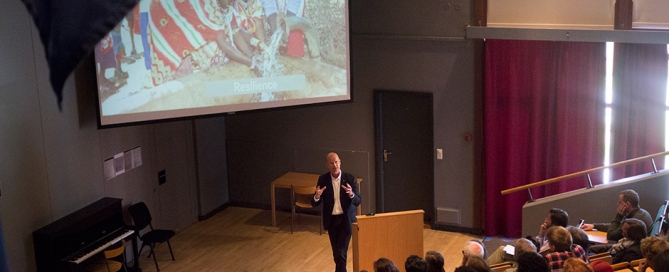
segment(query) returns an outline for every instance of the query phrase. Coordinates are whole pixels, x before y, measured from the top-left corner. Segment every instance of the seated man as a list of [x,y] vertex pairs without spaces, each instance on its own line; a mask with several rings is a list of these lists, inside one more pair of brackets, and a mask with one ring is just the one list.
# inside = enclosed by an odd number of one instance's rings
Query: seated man
[[537,249],[533,242],[529,240],[524,238],[519,238],[514,244],[514,250],[513,261],[511,261],[512,265],[512,267],[505,270],[505,272],[513,272],[517,271],[518,265],[517,266],[519,256],[523,254],[524,253],[537,253]]
[[572,237],[572,243],[575,244],[580,245],[587,253],[589,248],[590,244],[588,235],[581,229],[575,226],[569,226],[565,228],[570,232],[570,233]]
[[428,251],[425,256],[425,261],[427,262],[428,266],[428,272],[445,272],[444,266],[445,262],[443,256],[439,252],[435,251]]
[[469,267],[473,268],[476,272],[488,272],[491,270],[490,269],[486,261],[482,258],[477,256],[473,256],[467,260],[466,266]]
[[525,252],[518,255],[517,259],[518,265],[517,272],[547,272],[551,271],[545,258],[537,253],[533,252]]
[[414,255],[410,255],[405,262],[405,271],[408,272],[427,272],[428,267],[428,263],[422,258],[420,256]]
[[462,252],[463,253],[462,266],[466,266],[466,265],[468,261],[471,257],[478,257],[483,258],[485,255],[485,250],[481,242],[480,242],[476,240],[471,240],[466,243],[464,248]]
[[545,256],[552,271],[561,270],[565,261],[570,258],[579,258],[587,263],[589,262],[587,252],[580,246],[572,243],[572,237],[568,230],[560,226],[553,226],[546,231],[546,237],[548,241],[550,252]]
[[539,254],[544,255],[549,251],[549,247],[548,242],[546,238],[547,230],[548,229],[554,226],[558,226],[566,228],[568,223],[569,217],[566,211],[556,208],[554,208],[549,211],[549,214],[544,221],[544,222],[540,227],[539,233],[536,239],[539,243],[541,247],[537,250]]
[[657,236],[644,238],[641,242],[641,249],[643,256],[645,260],[640,262],[638,272],[642,272],[651,271],[646,268],[650,268],[656,271],[664,271],[658,269],[655,265],[655,257],[660,255],[662,253],[669,250],[669,243]]
[[[541,224],[538,236],[535,237],[535,240],[539,242],[539,247],[538,252],[544,256],[549,250],[548,245],[545,238],[546,230],[553,226],[560,226],[565,227],[567,226],[569,217],[567,212],[561,209],[557,208],[552,208],[542,224]],[[487,259],[488,264],[492,265],[500,263],[507,261],[514,261],[514,256],[507,254],[504,250],[504,246],[501,246],[493,252]]]
[[394,263],[390,260],[382,257],[377,260],[373,263],[374,271],[377,272],[399,272],[399,270]]
[[612,241],[617,241],[623,238],[621,226],[622,219],[633,218],[639,219],[644,222],[647,228],[647,235],[649,235],[652,230],[653,220],[648,212],[639,206],[639,195],[633,190],[628,189],[620,192],[618,198],[617,213],[611,223],[584,224],[580,227],[586,231],[595,229],[607,232],[607,240]]

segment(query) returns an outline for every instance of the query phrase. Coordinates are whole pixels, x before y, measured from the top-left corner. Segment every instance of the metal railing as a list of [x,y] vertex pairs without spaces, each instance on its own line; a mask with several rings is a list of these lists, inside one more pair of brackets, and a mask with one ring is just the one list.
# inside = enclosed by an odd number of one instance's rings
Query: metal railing
[[602,166],[553,178],[548,179],[512,188],[501,191],[501,194],[504,195],[518,191],[527,190],[529,201],[533,202],[534,200],[530,189],[536,187],[542,186],[557,182],[563,180],[581,176],[587,176],[588,182],[588,188],[593,188],[592,181],[590,177],[590,173],[596,172],[605,169],[618,167],[631,164],[650,159],[653,167],[653,174],[658,172],[654,159],[656,157],[664,156],[669,155],[669,151],[666,151],[632,159],[623,161],[611,164],[607,166]]

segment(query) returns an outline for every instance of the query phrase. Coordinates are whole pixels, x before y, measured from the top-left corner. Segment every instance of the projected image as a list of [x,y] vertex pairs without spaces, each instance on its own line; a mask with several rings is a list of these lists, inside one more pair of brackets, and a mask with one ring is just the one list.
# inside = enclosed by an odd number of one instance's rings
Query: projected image
[[254,109],[350,99],[347,6],[346,0],[176,0],[171,1],[141,0],[140,4],[112,31],[95,48],[101,125]]

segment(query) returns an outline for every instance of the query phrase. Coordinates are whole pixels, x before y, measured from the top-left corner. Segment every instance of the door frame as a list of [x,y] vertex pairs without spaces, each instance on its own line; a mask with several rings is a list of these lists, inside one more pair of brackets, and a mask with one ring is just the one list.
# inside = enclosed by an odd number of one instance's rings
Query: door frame
[[[376,208],[377,212],[381,213],[385,212],[385,200],[384,191],[385,191],[383,163],[383,143],[384,141],[382,132],[383,124],[381,116],[382,116],[381,97],[383,93],[400,93],[423,96],[429,97],[432,105],[431,111],[432,113],[432,124],[430,128],[432,135],[432,141],[429,142],[430,149],[434,151],[434,94],[430,92],[409,91],[403,90],[379,89],[374,89],[373,93],[374,115],[374,128],[375,150],[374,154],[375,160],[375,166]],[[436,221],[436,208],[434,204],[434,165],[435,160],[434,156],[431,156],[432,172],[432,203],[433,213],[431,216],[433,225]]]

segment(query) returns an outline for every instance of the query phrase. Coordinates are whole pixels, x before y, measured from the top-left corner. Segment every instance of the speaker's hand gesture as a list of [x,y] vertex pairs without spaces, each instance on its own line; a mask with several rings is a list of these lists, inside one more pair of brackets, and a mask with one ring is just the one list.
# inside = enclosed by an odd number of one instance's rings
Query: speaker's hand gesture
[[349,197],[353,197],[353,193],[352,188],[350,185],[351,184],[346,183],[348,184],[342,185],[341,186],[345,191],[348,195]]
[[317,187],[317,189],[315,193],[315,197],[316,199],[320,199],[320,197],[325,189],[326,189],[326,186],[322,186],[324,187]]

